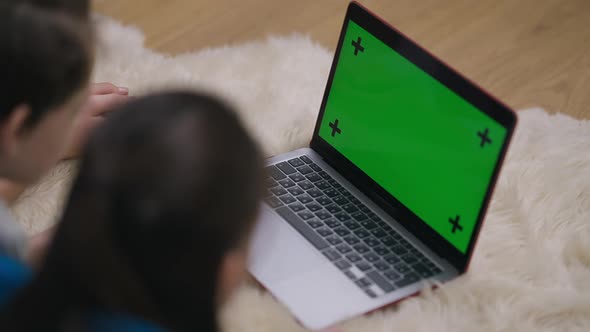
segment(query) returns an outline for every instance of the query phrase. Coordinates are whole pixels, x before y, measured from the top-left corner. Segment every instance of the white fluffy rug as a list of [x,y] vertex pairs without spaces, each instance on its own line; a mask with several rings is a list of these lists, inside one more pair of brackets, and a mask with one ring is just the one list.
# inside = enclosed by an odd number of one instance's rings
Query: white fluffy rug
[[[563,115],[551,115],[537,109],[519,112],[520,123],[493,200],[470,271],[467,275],[439,288],[380,312],[345,323],[340,327],[344,331],[590,331],[590,122],[576,120]],[[144,49],[142,32],[101,17],[98,21],[100,44],[95,81],[109,81],[129,87],[134,94],[141,94],[162,87],[186,86],[213,91],[228,98],[239,107],[240,113],[270,155],[303,146],[309,141],[331,62],[332,53],[304,37],[274,38],[244,45],[205,50],[172,58]],[[302,331],[284,308],[264,292],[251,285],[246,285],[224,312],[223,319],[226,331]],[[72,164],[62,164],[40,184],[24,195],[13,211],[32,234],[54,222],[72,171]]]

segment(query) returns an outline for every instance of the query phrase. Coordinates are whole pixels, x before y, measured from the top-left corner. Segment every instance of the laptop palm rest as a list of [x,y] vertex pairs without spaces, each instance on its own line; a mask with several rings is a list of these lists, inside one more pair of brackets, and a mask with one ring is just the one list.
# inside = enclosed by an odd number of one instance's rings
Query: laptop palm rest
[[263,206],[258,223],[254,231],[250,255],[249,269],[260,280],[263,284],[271,282],[283,281],[301,274],[330,264],[323,256],[289,225],[284,221],[274,212],[265,206]]

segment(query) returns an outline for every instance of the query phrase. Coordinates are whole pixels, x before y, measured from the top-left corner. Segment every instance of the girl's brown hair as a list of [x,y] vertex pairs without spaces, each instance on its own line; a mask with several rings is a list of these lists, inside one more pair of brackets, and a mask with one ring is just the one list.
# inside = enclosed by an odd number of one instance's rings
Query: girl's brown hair
[[34,1],[21,1],[10,0],[0,3],[0,64],[0,90],[3,94],[0,98],[0,122],[4,121],[18,105],[27,105],[32,109],[26,125],[33,127],[46,113],[63,104],[79,91],[88,81],[91,71],[93,59],[92,34],[89,21],[82,6],[51,7],[50,4],[58,5],[58,1],[49,2],[44,6],[37,6]]

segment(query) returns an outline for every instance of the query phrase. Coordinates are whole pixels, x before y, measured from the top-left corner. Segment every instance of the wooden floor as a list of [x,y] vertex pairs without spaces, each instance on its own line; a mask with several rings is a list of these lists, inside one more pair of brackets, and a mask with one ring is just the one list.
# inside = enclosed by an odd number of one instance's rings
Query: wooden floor
[[[552,112],[564,112],[579,118],[590,119],[590,0],[367,0],[362,2],[408,35],[477,82],[514,108],[541,106]],[[345,0],[95,0],[95,10],[116,18],[126,23],[139,26],[146,34],[149,47],[170,54],[197,50],[204,47],[261,39],[270,34],[304,33],[333,50],[335,46],[347,4]]]

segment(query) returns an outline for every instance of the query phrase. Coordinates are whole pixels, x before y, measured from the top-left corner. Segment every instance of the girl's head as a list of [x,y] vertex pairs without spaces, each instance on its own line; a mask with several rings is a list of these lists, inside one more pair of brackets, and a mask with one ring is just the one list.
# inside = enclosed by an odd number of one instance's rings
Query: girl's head
[[0,3],[0,66],[1,70],[0,87],[2,93],[0,99],[0,175],[25,183],[33,181],[50,167],[58,160],[64,146],[78,108],[86,99],[86,89],[92,65],[92,53],[90,25],[81,5],[67,5],[67,1],[44,2],[36,0],[8,0]]
[[[140,99],[127,105],[111,117],[92,139],[84,156],[61,223],[38,278],[28,293],[33,294],[36,287],[55,294],[70,309],[51,314],[57,318],[72,309],[87,311],[109,311],[132,314],[155,321],[173,330],[216,331],[216,309],[242,280],[245,274],[248,240],[257,215],[258,206],[263,194],[263,164],[259,150],[231,109],[214,98],[190,93],[166,93]],[[25,311],[30,315],[30,306],[23,305]],[[37,290],[37,297],[44,293]]]

